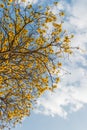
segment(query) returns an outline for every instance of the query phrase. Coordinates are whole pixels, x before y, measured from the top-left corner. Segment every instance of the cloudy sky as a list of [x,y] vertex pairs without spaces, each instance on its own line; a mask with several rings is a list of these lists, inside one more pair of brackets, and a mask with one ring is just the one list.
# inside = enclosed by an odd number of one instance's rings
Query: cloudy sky
[[[64,24],[64,25],[68,30],[68,31],[72,33],[73,31],[75,34],[75,36],[72,41],[72,46],[78,46],[81,48],[80,51],[76,50],[75,53],[66,60],[64,60],[64,65],[63,69],[65,70],[65,74],[68,70],[69,72],[69,73],[62,76],[61,77],[61,82],[58,86],[58,90],[57,88],[53,93],[48,92],[44,94],[41,98],[39,98],[37,102],[37,106],[36,110],[34,110],[29,118],[26,118],[21,126],[19,125],[15,128],[11,130],[15,130],[42,130],[82,130],[82,129],[86,130],[87,128],[87,0],[60,0],[60,5],[59,5],[64,11],[65,9],[66,16],[66,20]],[[29,0],[35,4],[38,4],[38,2],[44,4],[50,4],[55,0]]]

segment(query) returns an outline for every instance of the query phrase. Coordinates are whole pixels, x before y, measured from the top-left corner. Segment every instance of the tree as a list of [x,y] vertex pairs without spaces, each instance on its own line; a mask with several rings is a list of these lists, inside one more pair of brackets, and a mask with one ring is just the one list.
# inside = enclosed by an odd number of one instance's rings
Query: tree
[[[52,7],[50,7],[42,8],[41,6],[37,6],[29,4],[25,7],[24,7],[18,3],[14,2],[11,0],[1,0],[0,5],[0,129],[4,129],[6,127],[12,126],[21,121],[25,116],[29,116],[31,109],[32,109],[36,99],[47,90],[53,91],[52,90],[58,86],[54,85],[60,81],[60,77],[58,76],[62,65],[61,58],[62,58],[64,54],[72,54],[72,51],[70,45],[70,41],[73,36],[68,34],[67,33],[62,27],[63,22],[62,22],[62,17],[64,16],[64,12],[60,11],[57,15],[52,12],[50,8]],[[57,4],[57,2],[54,2],[55,7]],[[61,20],[58,21],[58,17]]]

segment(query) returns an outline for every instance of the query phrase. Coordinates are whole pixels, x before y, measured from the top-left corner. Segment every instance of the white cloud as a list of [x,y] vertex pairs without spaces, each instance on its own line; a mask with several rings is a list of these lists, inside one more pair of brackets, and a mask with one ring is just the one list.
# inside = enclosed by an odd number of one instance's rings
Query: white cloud
[[[80,46],[81,50],[79,51],[77,50],[69,59],[71,60],[64,60],[65,66],[64,66],[65,68],[64,69],[69,71],[71,74],[71,75],[69,74],[62,77],[61,82],[58,86],[60,87],[53,93],[48,92],[37,101],[37,109],[34,111],[37,113],[41,113],[47,115],[53,115],[51,116],[57,115],[66,118],[68,114],[79,110],[84,107],[85,107],[85,104],[87,104],[87,12],[86,14],[87,6],[87,1],[85,0],[72,0],[72,4],[70,5],[65,2],[65,7],[63,6],[68,13],[69,15],[69,17],[67,17],[67,21],[66,21],[64,26],[71,32],[75,32],[75,36],[72,42],[72,46]],[[69,62],[67,64],[67,61]]]
[[87,29],[87,15],[86,11],[87,5],[87,1],[85,0],[81,1],[83,0],[76,0],[78,1],[74,1],[73,4],[72,11],[72,15],[75,16],[70,18],[70,22],[74,25],[75,25],[79,28],[77,29]]
[[[78,27],[78,29],[85,29],[86,31],[87,27],[87,15],[86,11],[87,5],[87,1],[85,0],[81,1],[83,0],[79,0],[75,1],[75,4],[73,4],[72,11],[72,15],[75,17],[70,18],[71,22],[72,23]],[[73,3],[74,3],[74,2],[73,1]]]
[[[87,72],[84,70],[86,69],[78,68],[78,65],[76,68],[72,68],[71,75],[66,75],[68,76],[64,77],[63,76],[62,83],[58,85],[59,87],[60,88],[56,89],[54,93],[46,93],[45,96],[41,97],[38,101],[37,103],[38,109],[37,108],[36,112],[41,113],[47,115],[52,115],[52,116],[56,115],[66,118],[67,115],[73,111],[77,111],[83,107],[86,102],[87,104],[87,79],[86,81],[87,77]],[[74,65],[73,67],[75,67]]]
[[28,2],[33,3],[34,3],[34,4],[38,2],[38,0],[27,0]]
[[25,0],[24,2],[21,0],[16,0],[17,2],[23,4],[25,7],[28,3],[33,4],[35,4],[39,1],[37,0]]

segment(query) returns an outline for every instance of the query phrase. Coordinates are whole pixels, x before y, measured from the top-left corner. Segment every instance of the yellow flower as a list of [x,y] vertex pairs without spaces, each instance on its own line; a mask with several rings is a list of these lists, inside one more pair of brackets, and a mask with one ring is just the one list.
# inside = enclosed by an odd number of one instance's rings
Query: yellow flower
[[23,67],[25,66],[21,65],[19,66],[20,70],[23,70],[25,68]]
[[9,28],[12,28],[13,26],[13,24],[11,22],[9,25]]
[[0,92],[0,96],[4,95],[3,94],[3,92]]
[[0,75],[0,83],[2,83],[3,79],[2,75],[1,77]]
[[27,94],[26,97],[29,101],[31,99],[31,95],[29,94]]
[[62,26],[62,24],[54,23],[53,22],[53,26],[56,28],[60,29]]
[[59,77],[57,78],[56,79],[57,84],[59,81],[60,83],[60,78]]
[[2,115],[2,111],[0,111],[0,118]]
[[67,36],[65,36],[64,41],[64,42],[69,43],[70,42],[70,38]]
[[27,64],[28,67],[31,68],[33,67],[33,63],[31,63]]
[[[57,88],[57,87],[56,83],[54,86],[53,84],[53,89]],[[51,89],[52,91],[52,88]]]
[[12,119],[14,116],[14,112],[8,112],[8,119]]
[[36,43],[40,45],[44,43],[43,39],[39,37],[39,38],[36,39]]
[[43,34],[47,32],[43,29],[44,30],[40,29],[37,29],[37,32],[41,34]]
[[65,49],[64,52],[67,53],[72,54],[73,53],[72,50],[68,49]]
[[71,37],[72,38],[75,36],[72,34]]
[[10,31],[9,30],[8,34],[11,38],[12,37],[14,36],[14,32]]
[[60,12],[59,15],[63,17],[65,14],[64,12]]
[[44,78],[42,78],[42,81],[45,83],[49,82],[48,81],[48,77]]
[[62,65],[62,63],[60,62],[58,62],[58,67],[61,67]]
[[43,14],[48,15],[49,15],[49,12],[47,11]]
[[4,42],[5,46],[8,42],[8,39],[5,39]]
[[54,15],[52,15],[52,19],[54,20],[51,21],[56,21],[57,19],[58,18]]
[[10,2],[10,3],[14,1],[12,0],[7,1]]
[[45,22],[48,23],[48,22],[52,22],[54,20],[51,18],[46,18]]
[[0,8],[4,8],[4,4],[0,4]]
[[32,5],[31,4],[27,6],[28,9],[32,8]]
[[58,37],[54,40],[57,42],[61,41],[60,40],[60,37]]
[[30,23],[31,21],[31,19],[29,18],[27,18],[25,19],[26,23]]

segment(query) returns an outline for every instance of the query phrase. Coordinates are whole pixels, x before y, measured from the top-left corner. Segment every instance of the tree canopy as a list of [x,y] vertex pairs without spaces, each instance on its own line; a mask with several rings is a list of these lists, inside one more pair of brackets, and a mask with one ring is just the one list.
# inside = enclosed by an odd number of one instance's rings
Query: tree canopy
[[[42,6],[27,4],[26,7],[18,3],[11,0],[1,0],[0,3],[0,129],[4,129],[6,127],[13,126],[17,123],[21,121],[25,116],[29,116],[31,111],[33,107],[33,105],[36,99],[47,90],[51,91],[58,86],[55,85],[60,81],[60,79],[59,75],[61,68],[62,64],[61,59],[62,58],[64,54],[72,54],[72,52],[70,44],[71,39],[74,35],[69,35],[66,30],[63,29],[63,23],[62,19],[64,16],[64,12],[59,10],[57,14],[54,14],[51,9],[51,6],[43,8],[42,7]],[[59,3],[55,2],[54,3],[53,7],[54,6],[58,8],[57,4]],[[22,2],[24,1],[26,0],[22,0]]]

